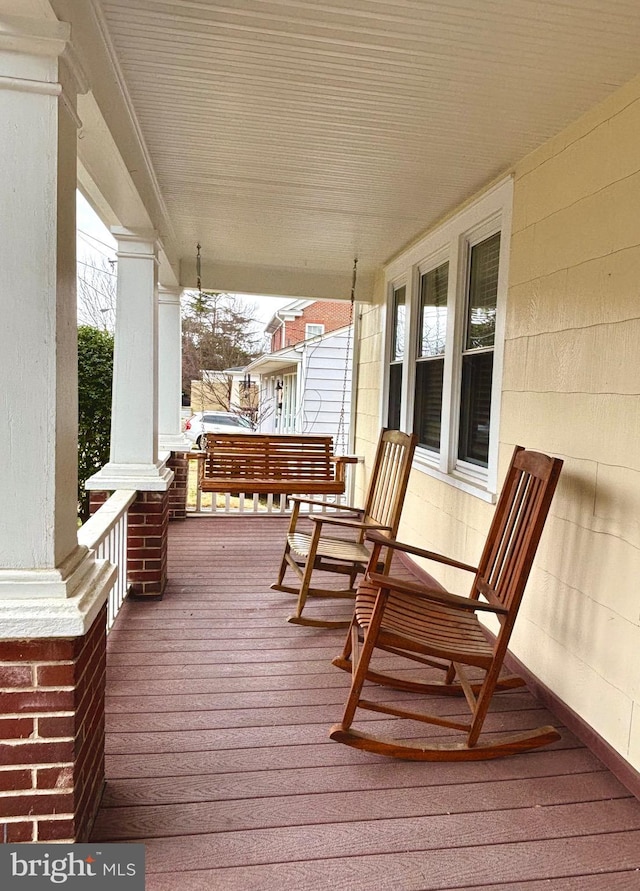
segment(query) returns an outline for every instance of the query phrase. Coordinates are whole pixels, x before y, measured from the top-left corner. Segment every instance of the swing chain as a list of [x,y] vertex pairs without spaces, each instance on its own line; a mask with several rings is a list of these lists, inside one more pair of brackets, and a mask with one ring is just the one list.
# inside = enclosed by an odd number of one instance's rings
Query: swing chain
[[346,396],[349,376],[350,351],[353,334],[353,326],[355,295],[357,276],[357,267],[358,259],[356,255],[353,265],[348,329],[343,381],[341,405],[337,429],[336,440],[337,453],[346,454],[347,442],[346,444],[345,409]]

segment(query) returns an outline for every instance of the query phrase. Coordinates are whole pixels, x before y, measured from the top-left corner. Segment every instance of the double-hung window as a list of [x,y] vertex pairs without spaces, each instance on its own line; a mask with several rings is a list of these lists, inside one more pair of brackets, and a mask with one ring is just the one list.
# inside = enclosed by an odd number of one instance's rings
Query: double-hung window
[[496,492],[499,411],[512,187],[508,179],[399,256],[387,267],[388,297],[386,408],[386,425],[416,432],[418,439],[415,465],[423,471],[488,499]]
[[404,347],[405,347],[406,285],[393,288],[391,315],[391,347],[388,378],[388,410],[387,425],[393,429],[398,429],[400,425],[400,417],[403,369]]
[[433,451],[439,451],[441,439],[442,399],[443,388],[447,317],[448,261],[420,275],[420,286],[414,406],[414,431],[417,435],[419,445]]

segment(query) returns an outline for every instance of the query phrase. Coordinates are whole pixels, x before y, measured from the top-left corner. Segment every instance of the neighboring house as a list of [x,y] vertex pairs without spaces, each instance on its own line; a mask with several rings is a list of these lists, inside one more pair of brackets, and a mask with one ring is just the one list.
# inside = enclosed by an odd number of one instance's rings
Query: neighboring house
[[262,356],[250,363],[243,371],[251,376],[260,375],[260,403],[258,425],[262,432],[332,434],[336,449],[342,452],[348,451],[351,404],[351,361],[353,354],[353,326],[349,325],[350,309],[348,304],[331,301],[309,301],[299,300],[287,305],[276,313],[266,327],[266,332],[271,335],[272,346],[285,341],[287,345]]
[[265,328],[266,335],[270,337],[270,353],[275,352],[286,347],[292,346],[305,340],[336,330],[350,324],[350,306],[344,301],[314,301],[301,299],[293,301],[276,312]]
[[206,410],[231,411],[247,415],[251,420],[255,419],[258,403],[258,385],[247,376],[243,367],[233,367],[220,371],[202,370],[202,380],[191,382],[191,407],[193,412]]

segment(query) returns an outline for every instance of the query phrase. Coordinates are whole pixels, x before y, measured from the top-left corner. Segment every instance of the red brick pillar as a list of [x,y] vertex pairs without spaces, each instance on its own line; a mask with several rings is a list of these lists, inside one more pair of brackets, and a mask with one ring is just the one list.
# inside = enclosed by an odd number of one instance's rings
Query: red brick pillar
[[174,471],[174,478],[169,490],[169,519],[172,520],[186,518],[186,508],[188,481],[188,471],[189,461],[187,452],[172,452],[167,465],[170,469]]
[[82,637],[0,641],[0,754],[0,838],[10,842],[87,841],[104,786],[104,716],[106,637],[106,605],[100,612],[87,633]]
[[137,599],[149,598],[161,600],[166,584],[167,572],[168,525],[170,500],[169,491],[138,492],[137,499],[129,509],[128,520],[128,546],[127,550],[128,578],[130,595]]

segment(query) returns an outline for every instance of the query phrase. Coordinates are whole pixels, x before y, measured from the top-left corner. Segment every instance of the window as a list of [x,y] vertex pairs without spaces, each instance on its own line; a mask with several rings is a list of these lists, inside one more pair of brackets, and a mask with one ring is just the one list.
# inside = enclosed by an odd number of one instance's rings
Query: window
[[448,263],[445,263],[422,275],[420,283],[420,299],[414,407],[414,431],[418,434],[418,444],[435,451],[440,449],[442,396],[446,337],[448,274]]
[[510,178],[494,187],[489,193],[397,257],[386,269],[389,285],[387,343],[387,425],[415,431],[418,437],[415,467],[490,501],[496,490],[500,394],[512,186]]
[[387,426],[392,429],[400,429],[401,398],[405,332],[405,305],[406,289],[404,285],[395,289],[393,294],[392,315],[391,350],[389,372]]
[[500,243],[500,232],[471,248],[466,322],[462,358],[462,374],[458,458],[487,468],[491,414],[491,399],[497,301]]
[[324,334],[325,328],[324,324],[316,323],[306,323],[305,326],[305,339],[309,339],[315,337],[320,336]]

